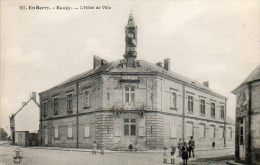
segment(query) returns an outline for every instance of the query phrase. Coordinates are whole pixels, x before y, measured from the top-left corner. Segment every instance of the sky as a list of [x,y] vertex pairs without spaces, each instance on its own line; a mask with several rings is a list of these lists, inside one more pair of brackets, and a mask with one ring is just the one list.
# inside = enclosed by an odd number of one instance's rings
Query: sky
[[[166,58],[171,58],[171,70],[201,82],[208,81],[211,89],[223,95],[228,97],[227,115],[234,119],[235,113],[235,96],[230,92],[235,88],[249,75],[260,62],[260,1],[256,0],[219,0],[203,0],[171,1],[167,0],[157,1],[136,0],[114,1],[91,0],[67,1],[50,0],[38,2],[19,0],[1,0],[1,54],[0,58],[1,66],[0,74],[1,78],[0,85],[1,90],[0,115],[0,126],[8,130],[9,124],[9,116],[20,108],[22,102],[28,100],[32,91],[39,92],[46,90],[74,75],[92,69],[93,55],[97,55],[109,61],[123,58],[125,43],[124,39],[126,25],[130,11],[132,10],[138,29],[138,51],[137,58],[155,63]],[[20,10],[19,6],[69,6],[73,7],[88,6],[110,6],[112,9],[102,10],[53,10],[49,11],[39,10]]]

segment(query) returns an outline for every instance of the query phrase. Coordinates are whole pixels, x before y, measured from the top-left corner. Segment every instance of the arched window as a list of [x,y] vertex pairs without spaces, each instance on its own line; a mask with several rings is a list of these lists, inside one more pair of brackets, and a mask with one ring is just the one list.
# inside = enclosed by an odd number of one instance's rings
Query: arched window
[[192,122],[188,122],[186,123],[186,127],[185,131],[186,137],[194,136],[193,125],[193,123]]
[[209,138],[215,138],[216,136],[216,130],[215,125],[210,125],[209,130]]
[[201,123],[203,124],[199,124],[199,137],[204,138],[205,138],[205,124]]

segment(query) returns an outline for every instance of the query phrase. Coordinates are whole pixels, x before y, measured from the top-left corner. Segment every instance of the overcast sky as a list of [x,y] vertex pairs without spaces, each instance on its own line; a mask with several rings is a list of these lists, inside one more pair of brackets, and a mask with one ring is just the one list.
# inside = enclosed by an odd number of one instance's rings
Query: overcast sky
[[[38,2],[1,0],[1,96],[0,127],[6,128],[9,124],[8,116],[19,109],[22,101],[26,101],[29,97],[31,91],[39,92],[48,89],[74,75],[91,69],[94,54],[111,61],[123,58],[125,44],[124,39],[124,28],[127,22],[129,13],[133,10],[135,21],[138,27],[138,59],[143,59],[155,63],[166,58],[171,58],[171,70],[202,82],[208,80],[212,89],[217,92],[228,97],[227,115],[234,118],[235,112],[235,97],[230,92],[244,80],[260,62],[260,1],[223,1],[211,0],[189,1],[109,1],[89,1],[85,0],[73,2],[65,1],[50,1]],[[58,5],[75,7],[92,5],[99,6],[105,5],[112,6],[110,10],[35,11],[31,10],[18,10],[21,5],[34,5],[54,7]]]

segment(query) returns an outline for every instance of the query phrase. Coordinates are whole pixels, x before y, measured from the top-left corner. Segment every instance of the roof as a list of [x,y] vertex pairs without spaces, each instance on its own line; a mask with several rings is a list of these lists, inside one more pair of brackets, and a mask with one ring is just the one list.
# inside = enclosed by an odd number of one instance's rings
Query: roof
[[144,60],[136,60],[138,65],[135,67],[122,67],[121,63],[122,64],[125,60],[116,60],[118,61],[113,61],[103,65],[101,65],[95,69],[90,70],[79,74],[72,77],[59,84],[52,88],[51,89],[71,83],[90,76],[99,73],[114,73],[127,74],[127,73],[131,74],[135,74],[144,73],[144,74],[149,73],[157,73],[169,77],[187,84],[191,86],[199,88],[204,91],[209,92],[219,97],[226,98],[226,97],[214,92],[209,88],[205,86],[201,83],[197,81],[184,76],[172,71],[169,71],[155,64],[148,62]]
[[260,63],[253,71],[252,73],[251,71],[251,73],[239,86],[232,91],[233,94],[237,89],[238,89],[245,84],[247,84],[254,81],[260,80]]

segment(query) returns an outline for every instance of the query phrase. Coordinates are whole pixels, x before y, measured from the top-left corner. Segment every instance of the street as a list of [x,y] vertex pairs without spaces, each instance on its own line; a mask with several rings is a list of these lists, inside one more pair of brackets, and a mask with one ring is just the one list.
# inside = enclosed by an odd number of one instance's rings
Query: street
[[[26,165],[88,165],[152,165],[154,164],[159,165],[163,165],[162,160],[162,152],[158,151],[138,152],[119,152],[107,151],[104,156],[99,153],[97,155],[93,155],[89,150],[80,149],[71,151],[70,149],[62,150],[64,149],[50,148],[37,147],[35,148],[20,148],[23,152],[23,164]],[[196,159],[189,159],[187,164],[216,164],[218,165],[225,164],[225,161],[216,159],[206,159],[206,158],[232,155],[234,150],[232,149],[226,149],[224,150],[196,151]],[[15,146],[0,146],[0,165],[6,165],[12,164],[12,159],[14,154]],[[176,164],[181,164],[182,160],[181,158],[176,158]],[[170,162],[169,158],[167,163]]]

